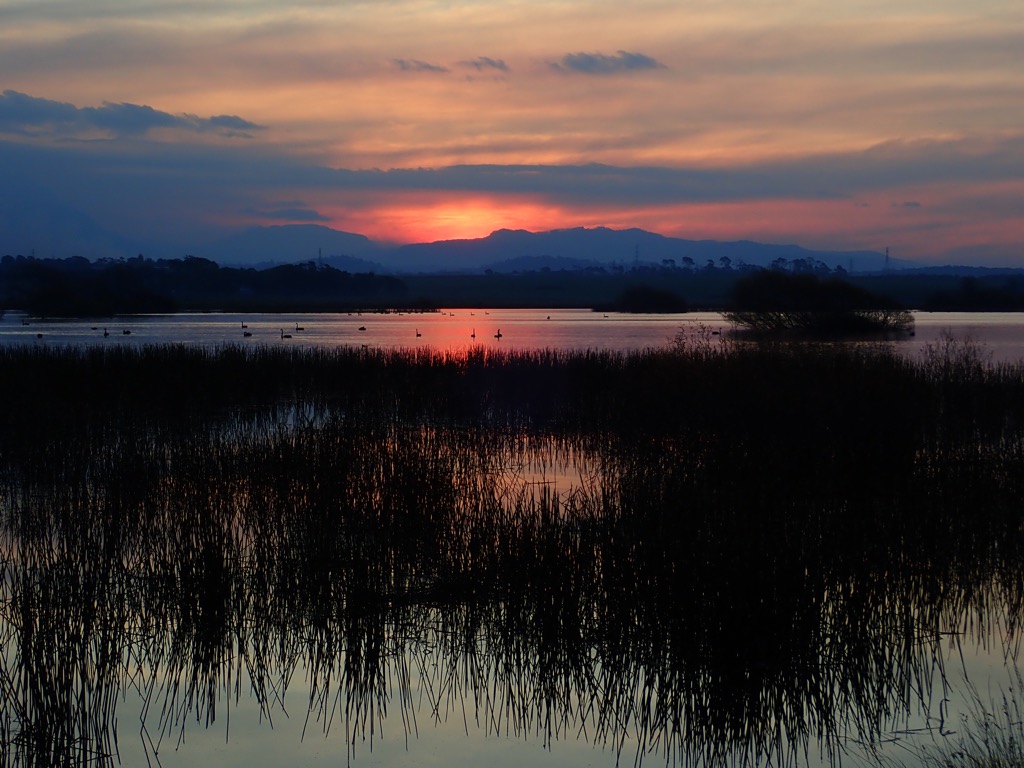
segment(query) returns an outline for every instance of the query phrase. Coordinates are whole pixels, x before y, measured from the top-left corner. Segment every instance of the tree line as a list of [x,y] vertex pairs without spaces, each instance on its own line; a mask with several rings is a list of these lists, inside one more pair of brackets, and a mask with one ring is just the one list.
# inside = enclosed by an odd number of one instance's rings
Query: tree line
[[352,273],[313,261],[264,268],[222,266],[206,258],[150,259],[143,256],[93,261],[80,257],[55,259],[8,255],[0,258],[0,309],[19,309],[37,316],[110,316],[118,314],[216,310],[246,312],[269,311],[338,311],[358,309],[431,309],[442,306],[571,307],[618,311],[678,312],[695,309],[734,312],[788,311],[791,322],[797,311],[851,310],[1024,311],[1024,274],[994,272],[974,275],[936,274],[900,270],[869,275],[848,273],[811,260],[780,261],[766,268],[724,262],[699,268],[669,264],[639,264],[628,270],[596,272],[592,269],[542,269],[510,273],[410,274],[399,277],[372,273]]
[[179,259],[149,259],[140,255],[132,259],[90,261],[84,258],[50,259],[5,256],[0,261],[0,304],[42,316],[105,316],[119,314],[218,309],[230,311],[283,311],[293,309],[332,311],[357,306],[400,305],[408,301],[408,288],[400,278],[369,273],[355,274],[311,261],[262,269],[221,266],[208,259],[190,256]]

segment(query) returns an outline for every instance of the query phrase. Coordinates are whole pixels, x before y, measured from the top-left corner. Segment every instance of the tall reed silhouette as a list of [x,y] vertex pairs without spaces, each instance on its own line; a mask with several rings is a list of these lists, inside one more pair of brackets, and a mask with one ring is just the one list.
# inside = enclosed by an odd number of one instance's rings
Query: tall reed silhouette
[[993,616],[1023,616],[1021,527],[1024,522],[1024,376],[1020,367],[993,367],[955,344],[916,363],[885,351],[821,346],[634,354],[329,350],[273,347],[0,349],[0,397],[19,406],[0,411],[0,752],[3,765],[114,764],[126,738],[140,738],[117,717],[125,696],[141,695],[146,754],[178,745],[188,729],[224,723],[224,709],[246,688],[268,718],[278,717],[296,670],[307,678],[306,732],[338,733],[349,749],[379,737],[382,717],[397,717],[409,734],[423,721],[468,715],[489,733],[553,741],[584,736],[609,751],[609,762],[657,759],[673,765],[793,763],[812,752],[838,757],[850,739],[870,740],[929,699],[950,632],[968,643],[992,641]]

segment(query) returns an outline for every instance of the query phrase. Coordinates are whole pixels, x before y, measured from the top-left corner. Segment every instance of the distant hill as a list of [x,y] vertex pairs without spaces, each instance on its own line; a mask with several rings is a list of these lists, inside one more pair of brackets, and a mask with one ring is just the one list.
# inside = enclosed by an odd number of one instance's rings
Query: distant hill
[[478,271],[488,268],[506,270],[510,262],[529,263],[522,260],[556,259],[609,265],[660,264],[670,259],[682,268],[689,258],[696,267],[704,267],[709,260],[718,266],[724,256],[736,267],[741,263],[758,266],[769,266],[775,260],[815,259],[833,268],[838,266],[860,272],[880,270],[886,266],[884,253],[869,251],[817,251],[794,245],[763,244],[751,241],[724,242],[707,240],[696,241],[669,237],[639,229],[616,230],[601,227],[566,229],[537,233],[521,230],[499,230],[482,239],[454,240],[402,246],[381,255],[381,261],[395,269],[406,271]]
[[602,267],[601,263],[595,260],[555,256],[521,256],[490,264],[487,268],[492,272],[499,273],[533,272],[545,270],[556,271],[578,271]]
[[323,263],[348,272],[381,272],[381,264],[369,259],[380,253],[380,248],[364,235],[345,232],[318,225],[279,225],[277,226],[252,227],[216,242],[201,251],[201,255],[218,263],[228,265],[251,264],[282,264],[322,259]]
[[990,267],[959,265],[943,265],[945,266],[922,267],[912,267],[900,271],[910,275],[954,276],[971,277],[1020,276],[1024,276],[1024,268],[1004,267]]
[[314,261],[348,272],[467,273],[586,269],[596,267],[674,264],[678,267],[705,267],[709,262],[721,267],[724,259],[734,267],[742,265],[768,266],[777,261],[813,260],[861,274],[916,266],[892,260],[887,266],[884,253],[873,251],[819,251],[792,244],[768,244],[745,240],[729,242],[675,238],[639,229],[576,228],[537,232],[501,229],[481,238],[392,246],[372,241],[368,237],[313,224],[254,226],[204,245],[176,246],[169,253],[167,244],[136,243],[101,228],[82,212],[61,207],[56,201],[36,206],[30,190],[0,197],[0,254],[37,254],[42,257],[132,258],[140,252],[150,257],[180,258],[190,253],[226,266],[265,266]]
[[18,184],[0,190],[0,255],[36,255],[42,258],[63,258],[78,256],[89,259],[132,257],[143,250],[141,245],[99,226],[94,219],[86,214],[34,189],[29,184]]

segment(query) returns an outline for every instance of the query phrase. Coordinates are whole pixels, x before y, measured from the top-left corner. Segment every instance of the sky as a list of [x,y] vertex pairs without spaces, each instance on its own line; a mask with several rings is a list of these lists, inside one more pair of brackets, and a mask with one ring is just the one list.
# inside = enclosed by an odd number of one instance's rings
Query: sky
[[890,248],[894,257],[922,262],[1024,267],[1024,4],[1017,0],[786,0],[511,0],[295,0],[132,0],[0,0],[0,206],[0,220],[23,241],[0,243],[0,253],[23,247],[43,230],[83,233],[114,232],[151,247],[190,252],[230,231],[255,225],[320,224],[394,243],[480,237],[500,228],[639,227],[675,237],[789,243],[829,250]]

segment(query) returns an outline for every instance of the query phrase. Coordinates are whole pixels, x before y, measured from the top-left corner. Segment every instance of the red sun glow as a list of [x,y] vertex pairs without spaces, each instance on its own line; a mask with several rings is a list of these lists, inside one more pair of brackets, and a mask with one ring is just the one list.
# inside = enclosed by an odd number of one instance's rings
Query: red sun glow
[[542,231],[566,226],[566,214],[564,210],[531,202],[501,201],[479,198],[464,198],[435,201],[407,200],[385,203],[378,207],[356,211],[332,211],[333,227],[363,234],[373,239],[386,242],[415,243],[481,238],[498,229],[527,229],[533,231]]

